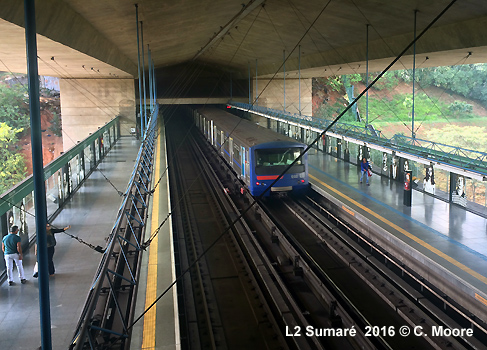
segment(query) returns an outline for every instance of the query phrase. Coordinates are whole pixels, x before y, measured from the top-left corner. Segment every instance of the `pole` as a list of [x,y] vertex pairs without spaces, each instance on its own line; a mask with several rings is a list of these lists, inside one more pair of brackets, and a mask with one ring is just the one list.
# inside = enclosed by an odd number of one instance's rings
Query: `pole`
[[[144,46],[143,27],[143,23],[144,22],[140,21],[141,27],[141,31],[142,51],[142,59],[143,87],[144,110],[144,125],[148,124],[147,123],[147,115],[146,96],[146,91],[145,72],[145,63]],[[142,131],[143,132],[142,137],[143,137],[145,133],[143,129]]]
[[152,62],[152,73],[153,91],[153,108],[155,111],[156,105],[156,96],[157,98],[156,92],[156,88],[155,71],[155,64],[153,59]]
[[140,132],[143,133],[144,128],[143,121],[143,117],[142,110],[143,112],[142,103],[142,89],[141,72],[140,51],[139,37],[138,12],[138,4],[135,4],[136,10],[136,21],[137,31],[138,61],[138,72],[139,94],[139,108],[140,128]]
[[416,24],[417,14],[418,10],[414,10],[414,35],[413,56],[413,70],[412,99],[412,131],[411,129],[413,142],[414,142],[415,136],[414,121],[415,101],[415,71],[416,51]]
[[[369,60],[369,24],[367,24],[366,27],[366,86],[368,86],[368,80]],[[369,109],[368,111],[369,97],[369,91],[367,91],[366,96],[366,123],[365,125],[367,130],[368,126],[368,117]]]
[[257,78],[258,70],[258,59],[256,59],[256,64],[255,81],[256,85],[255,98],[255,105],[259,106],[258,105],[258,76]]
[[[151,114],[153,110],[153,95],[152,97],[153,92],[152,77],[152,65],[151,52],[149,44],[147,45],[148,51],[148,64],[149,84],[149,91],[150,105],[149,107]],[[146,124],[146,128],[147,130],[147,126]]]
[[284,97],[284,113],[286,110],[286,91],[285,78],[286,74],[285,67],[285,50],[283,50],[283,79]]
[[248,81],[249,91],[249,105],[251,105],[251,84],[250,67],[250,60],[248,63],[248,79],[249,83]]
[[157,83],[155,71],[155,63],[153,60],[153,65],[154,73],[153,71],[154,83],[154,102],[156,106],[157,104]]
[[39,291],[40,323],[41,339],[41,348],[44,350],[52,350],[49,290],[49,280],[47,250],[47,236],[46,232],[47,216],[47,211],[43,164],[40,109],[38,68],[37,55],[36,33],[35,10],[35,0],[24,0],[25,29],[29,95],[33,172],[34,186],[35,218],[37,230],[36,239],[37,239]]
[[301,65],[301,48],[300,50],[301,45],[299,45],[299,53],[298,60],[299,64],[298,73],[298,77],[299,91],[298,95],[299,107],[298,106],[299,111],[299,115],[301,115],[301,82],[300,77],[301,77],[300,73]]

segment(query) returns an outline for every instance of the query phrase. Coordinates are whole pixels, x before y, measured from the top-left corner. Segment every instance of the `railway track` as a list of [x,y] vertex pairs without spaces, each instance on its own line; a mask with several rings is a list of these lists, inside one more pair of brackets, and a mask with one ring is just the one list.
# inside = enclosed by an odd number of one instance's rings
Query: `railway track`
[[182,347],[194,349],[264,349],[321,349],[319,342],[305,338],[286,338],[280,330],[287,325],[302,324],[303,317],[283,286],[276,282],[278,276],[273,271],[272,264],[254,243],[253,233],[244,222],[240,222],[225,233],[225,228],[240,214],[191,138],[186,135],[180,125],[170,125],[167,135],[171,135],[168,145],[170,157],[174,157],[170,167],[171,201],[174,205],[173,216],[177,256],[177,274],[183,276],[178,284],[179,304],[183,311],[179,316],[181,321]]
[[[265,209],[258,205],[249,206],[253,200],[227,165],[202,137],[191,139],[180,126],[168,132],[177,143],[170,142],[170,154],[176,154],[178,160],[171,168],[172,202],[177,204],[176,226],[178,259],[178,275],[191,267],[178,286],[180,304],[184,303],[184,314],[180,316],[184,325],[182,333],[188,348],[237,348],[247,341],[245,348],[279,348],[302,349],[482,349],[482,341],[471,337],[432,335],[434,327],[450,328],[464,325],[441,313],[441,309],[392,273],[384,272],[396,264],[386,255],[377,258],[371,251],[380,249],[369,242],[361,247],[355,232],[345,223],[331,222],[319,199],[264,201]],[[405,336],[398,333],[405,327],[411,331],[422,331],[423,336]],[[482,333],[480,322],[472,323],[477,334]],[[233,228],[225,233],[226,228],[233,223]],[[423,288],[431,292],[431,285]],[[428,304],[429,308],[419,307]]]
[[[320,233],[315,232],[316,237],[327,246],[334,246],[337,252],[342,252],[341,259],[351,265],[367,284],[380,291],[381,298],[385,300],[393,308],[400,308],[408,310],[408,315],[424,315],[419,320],[421,324],[415,323],[414,317],[405,317],[410,325],[421,326],[425,333],[430,335],[440,330],[464,330],[463,334],[447,331],[442,333],[453,336],[437,337],[425,337],[433,346],[437,347],[441,344],[450,348],[483,349],[487,343],[487,325],[457,303],[450,297],[420,276],[410,267],[394,258],[386,251],[370,240],[358,230],[331,214],[322,204],[323,198],[316,193],[312,193],[307,198],[295,201],[290,209],[299,216],[309,217],[309,221],[321,229]],[[399,296],[399,304],[395,303],[393,298],[387,298],[386,294]]]
[[[388,272],[388,268],[378,259],[365,250],[361,249],[353,239],[344,239],[345,233],[340,228],[324,219],[319,213],[311,207],[308,201],[299,200],[295,201],[294,200],[268,202],[266,208],[292,239],[304,259],[309,259],[316,269],[322,270],[324,280],[332,280],[336,288],[337,297],[345,308],[348,302],[355,307],[366,322],[365,329],[371,331],[367,334],[378,334],[391,349],[429,348],[442,349],[482,349],[483,343],[471,337],[456,337],[441,335],[440,329],[457,329],[461,327],[437,307],[427,300],[409,285],[399,279],[395,274]],[[412,333],[404,337],[398,333],[400,329],[408,330]],[[422,303],[430,308],[420,307]]]

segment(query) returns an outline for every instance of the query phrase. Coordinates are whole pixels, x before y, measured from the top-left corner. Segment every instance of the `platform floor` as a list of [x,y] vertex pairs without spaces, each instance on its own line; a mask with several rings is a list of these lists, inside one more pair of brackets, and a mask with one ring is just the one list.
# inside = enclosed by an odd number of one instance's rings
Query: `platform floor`
[[[402,184],[376,174],[370,178],[370,186],[359,182],[361,172],[357,166],[315,150],[311,150],[309,156],[309,168],[310,182],[329,193],[354,210],[406,243],[414,249],[436,262],[470,285],[485,298],[487,291],[487,220],[458,206],[450,204],[427,194],[413,190],[411,207],[403,205],[403,196],[404,192]],[[487,307],[480,303],[479,307]]]
[[[95,251],[64,234],[59,232],[56,236],[57,242],[54,257],[56,272],[50,279],[51,325],[53,349],[67,349],[70,343],[89,289],[102,254]],[[116,191],[105,179],[98,170],[95,170],[65,207],[52,224],[57,227],[73,226],[68,232],[94,245],[106,246],[105,240],[112,228],[122,199]],[[40,345],[39,295],[38,280],[31,276],[35,259],[32,248],[24,257],[24,268],[28,282],[23,285],[18,282],[18,274],[14,270],[14,279],[17,283],[11,287],[5,282],[0,287],[0,349],[5,350],[37,349]],[[119,191],[124,192],[132,172],[140,143],[132,137],[122,137],[115,145],[98,167]]]
[[165,144],[165,131],[163,127],[158,136],[155,157],[156,161],[153,178],[153,187],[160,180],[151,199],[149,210],[149,216],[145,236],[147,241],[163,222],[163,224],[147,250],[142,257],[140,286],[137,297],[135,317],[141,315],[155,300],[159,299],[133,328],[132,336],[131,349],[160,350],[175,350],[180,349],[180,342],[176,285],[170,286],[176,279],[174,248],[172,232],[172,217],[167,214],[171,212],[168,186],[167,159]]
[[[375,174],[371,179],[371,186],[359,183],[360,173],[356,166],[312,149],[309,159],[310,182],[336,197],[350,208],[363,215],[418,251],[449,270],[484,296],[487,289],[487,220],[463,209],[417,191],[413,191],[413,204],[411,208],[403,205],[403,190],[401,185]],[[56,275],[50,279],[52,336],[54,349],[67,349],[73,334],[101,255],[62,233],[57,235],[57,243],[55,257]],[[58,227],[72,225],[70,233],[94,245],[105,246],[105,239],[109,234],[122,199],[99,171],[95,171],[74,196],[52,224]],[[24,258],[24,265],[28,281],[24,286],[17,282],[13,287],[4,282],[0,287],[0,350],[36,349],[40,344],[38,280],[31,277],[35,259],[31,250]],[[169,220],[163,226],[157,237],[144,255],[136,311],[136,317],[170,286],[175,277],[171,224]],[[132,349],[179,349],[179,331],[177,325],[176,290],[173,286],[148,313],[133,327]],[[140,143],[132,138],[122,137],[98,167],[123,193],[129,180]],[[162,179],[152,199],[146,239],[154,232],[170,211],[170,203],[168,197],[164,132],[158,139],[154,180]]]

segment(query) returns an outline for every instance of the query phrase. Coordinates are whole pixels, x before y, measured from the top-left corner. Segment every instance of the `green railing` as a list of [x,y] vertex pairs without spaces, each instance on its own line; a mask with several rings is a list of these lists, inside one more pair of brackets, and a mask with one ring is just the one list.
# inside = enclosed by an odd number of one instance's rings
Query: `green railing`
[[[116,117],[67,151],[44,167],[44,175],[46,186],[46,190],[48,217],[55,215],[62,206],[65,201],[81,184],[89,174],[93,171],[100,161],[120,136],[120,119]],[[9,227],[15,224],[19,226],[21,238],[27,236],[29,226],[34,226],[33,213],[33,196],[34,184],[32,174],[0,196],[0,218],[1,224],[0,228],[3,235],[7,234]]]
[[[487,153],[438,143],[431,141],[413,138],[397,134],[389,139],[383,136],[380,131],[343,123],[336,123],[329,131],[342,136],[347,136],[367,143],[369,147],[374,148],[376,146],[394,151],[400,151],[425,160],[426,161],[445,164],[457,169],[459,174],[463,171],[468,171],[481,177],[487,177]],[[317,132],[324,130],[330,125],[330,121],[318,118],[307,116],[294,114],[278,110],[243,103],[233,102],[229,102],[228,106],[242,110],[263,115],[272,118],[277,118],[284,121],[295,123],[302,127],[314,128]]]

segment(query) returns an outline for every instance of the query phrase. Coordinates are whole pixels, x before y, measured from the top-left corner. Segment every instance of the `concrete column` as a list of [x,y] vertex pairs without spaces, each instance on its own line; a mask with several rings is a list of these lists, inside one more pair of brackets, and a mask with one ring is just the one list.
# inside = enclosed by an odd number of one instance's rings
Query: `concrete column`
[[136,111],[135,88],[133,79],[60,79],[60,92],[63,138],[63,146],[64,152],[77,143],[118,115],[121,115],[121,135],[126,135],[130,133],[130,128],[135,126],[135,115]]
[[[259,79],[259,89],[261,94],[259,98],[259,106],[271,108],[279,110],[283,110],[284,106],[284,83],[283,79],[275,79],[269,84],[269,79]],[[286,105],[286,111],[292,113],[299,114],[299,80],[297,79],[286,78]],[[303,115],[312,116],[312,82],[310,78],[305,79],[301,78],[301,114]],[[254,92],[255,90],[255,79],[254,81]],[[256,96],[252,96],[254,101]],[[263,92],[264,87],[266,87]]]

